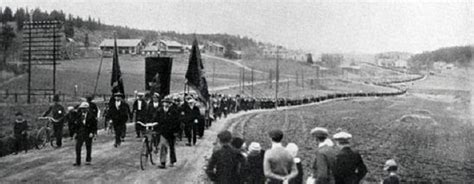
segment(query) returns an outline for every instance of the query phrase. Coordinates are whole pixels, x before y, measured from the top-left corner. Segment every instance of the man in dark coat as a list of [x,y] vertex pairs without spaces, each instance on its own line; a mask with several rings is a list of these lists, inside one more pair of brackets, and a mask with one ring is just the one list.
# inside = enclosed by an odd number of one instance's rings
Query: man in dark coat
[[132,106],[132,112],[135,118],[135,125],[136,137],[139,138],[141,134],[141,133],[144,129],[144,127],[138,123],[137,122],[139,121],[143,123],[146,123],[147,109],[147,105],[144,99],[143,98],[144,93],[138,93],[138,99],[136,99]]
[[213,182],[217,184],[240,184],[243,179],[240,174],[242,167],[245,158],[236,150],[229,145],[232,138],[230,131],[223,131],[217,135],[219,140],[219,144],[221,144],[221,148],[213,153],[209,161],[206,169],[206,173]]
[[43,114],[43,118],[47,116],[51,113],[54,120],[52,121],[53,125],[54,135],[56,139],[56,143],[58,147],[58,148],[62,146],[62,141],[64,122],[64,118],[66,113],[64,108],[63,106],[59,104],[60,98],[59,100],[59,95],[54,95],[53,99],[54,103],[54,104],[50,106],[48,110]]
[[23,114],[21,112],[17,112],[15,115],[16,117],[16,121],[15,119],[13,130],[15,141],[14,148],[15,154],[18,154],[19,151],[21,151],[21,149],[24,149],[26,154],[28,149],[27,138],[27,134],[28,126],[27,121],[23,118]]
[[170,151],[170,166],[172,167],[176,161],[175,144],[176,139],[174,134],[178,128],[179,125],[177,120],[178,116],[176,109],[176,107],[172,105],[172,101],[169,97],[162,99],[162,107],[159,108],[156,114],[154,122],[158,122],[158,126],[155,127],[155,130],[158,134],[160,140],[158,146],[160,150],[160,160],[161,164],[158,168],[166,168],[166,159],[168,155],[168,148]]
[[126,124],[130,116],[130,109],[128,105],[123,99],[123,94],[119,93],[114,94],[114,100],[112,103],[109,104],[109,109],[107,114],[108,118],[113,123],[115,136],[115,142],[114,147],[116,147],[120,145],[123,140],[125,132]]
[[86,165],[90,165],[91,161],[92,143],[93,137],[97,135],[97,120],[94,116],[89,110],[89,104],[86,102],[82,102],[79,107],[79,112],[77,121],[75,123],[75,132],[76,144],[75,148],[76,154],[76,161],[74,166],[81,166],[81,154],[82,146],[85,142],[86,146]]
[[191,146],[191,139],[193,144],[194,145],[195,145],[198,132],[199,124],[199,120],[202,119],[201,114],[199,108],[194,104],[196,103],[194,99],[193,98],[188,96],[187,98],[187,102],[182,106],[182,112],[184,124],[185,134],[188,140],[187,146]]
[[160,106],[160,97],[158,93],[154,93],[156,94],[153,94],[150,101],[145,101],[147,105],[146,114],[146,122],[153,122],[155,118],[156,113],[158,110]]
[[311,130],[311,134],[316,140],[318,144],[318,148],[316,150],[315,154],[315,158],[312,165],[313,172],[313,176],[316,184],[334,184],[335,181],[333,172],[335,163],[335,159],[337,151],[335,147],[333,142],[328,138],[329,134],[327,128],[317,127]]
[[366,166],[363,161],[361,155],[357,151],[353,151],[350,146],[349,140],[351,139],[352,135],[348,133],[344,132],[339,132],[332,137],[337,141],[337,145],[340,149],[336,156],[336,161],[334,169],[335,184],[358,184],[364,178],[368,171]]
[[89,107],[89,111],[95,116],[93,117],[98,117],[99,110],[97,106],[93,101],[94,97],[91,95],[92,96],[88,96],[86,99],[87,103],[88,101]]

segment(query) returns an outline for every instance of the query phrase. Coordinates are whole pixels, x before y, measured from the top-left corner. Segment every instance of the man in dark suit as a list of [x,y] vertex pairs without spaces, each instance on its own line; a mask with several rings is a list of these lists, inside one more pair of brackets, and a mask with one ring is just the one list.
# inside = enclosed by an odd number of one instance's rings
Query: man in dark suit
[[160,137],[160,140],[158,146],[160,150],[160,160],[161,164],[158,168],[166,168],[166,159],[168,155],[168,148],[170,152],[170,166],[172,167],[176,161],[175,144],[175,139],[176,139],[174,134],[178,128],[176,127],[180,124],[177,124],[178,115],[176,109],[176,107],[172,105],[172,101],[168,96],[162,100],[162,106],[158,110],[156,114],[154,122],[158,122],[158,126],[155,129]]
[[328,138],[329,134],[327,128],[317,127],[311,130],[311,135],[315,137],[318,144],[318,148],[316,150],[315,157],[312,168],[313,170],[313,176],[316,184],[329,184],[335,182],[333,171],[335,163],[335,159],[337,151],[335,147],[333,142]]
[[242,154],[238,151],[230,146],[229,144],[232,138],[230,131],[223,131],[217,135],[221,148],[214,152],[213,153],[208,163],[207,167],[205,171],[209,178],[217,184],[240,184],[243,180],[241,173],[243,165],[245,159]]
[[117,94],[114,94],[114,101],[109,104],[109,109],[107,114],[108,118],[113,123],[115,135],[115,142],[114,147],[116,147],[120,145],[123,140],[122,140],[125,136],[126,123],[128,120],[130,116],[130,109],[128,105],[123,99],[123,94],[119,93],[115,93]]
[[59,95],[54,95],[53,99],[54,103],[43,115],[43,117],[47,116],[51,113],[54,120],[53,122],[52,120],[53,125],[54,135],[56,139],[56,143],[58,147],[58,148],[62,146],[62,141],[64,122],[64,118],[66,113],[64,108],[63,106],[59,104],[60,99]]
[[145,101],[147,105],[146,114],[146,122],[153,122],[155,118],[156,113],[158,110],[160,106],[160,95],[157,93],[154,94],[150,96],[152,96],[150,101]]
[[98,116],[99,110],[96,104],[93,102],[94,96],[90,95],[92,96],[88,96],[86,99],[87,103],[88,101],[89,106],[89,110],[94,116],[95,117],[97,118]]
[[85,142],[86,146],[86,165],[90,165],[91,161],[92,143],[93,137],[97,135],[97,120],[94,116],[89,110],[89,104],[86,102],[82,102],[79,107],[79,112],[77,121],[75,123],[74,129],[76,141],[76,161],[74,166],[81,166],[81,154],[82,146]]
[[194,104],[196,103],[194,99],[192,97],[188,96],[186,98],[187,102],[182,106],[182,110],[181,112],[183,116],[183,120],[185,125],[184,127],[185,131],[185,134],[188,139],[188,143],[185,145],[190,146],[191,146],[191,139],[193,144],[192,145],[196,144],[197,135],[198,133],[199,121],[202,117],[199,108]]
[[332,137],[336,140],[337,145],[340,149],[336,156],[336,161],[334,169],[335,184],[358,184],[364,178],[367,173],[367,168],[363,161],[361,156],[358,152],[351,149],[349,140],[353,137],[351,134],[344,132],[339,132]]
[[143,98],[144,93],[139,93],[137,94],[138,98],[135,101],[132,106],[132,112],[135,118],[135,125],[136,137],[139,138],[141,134],[141,133],[144,129],[144,127],[138,123],[137,122],[139,121],[145,123],[146,123],[147,109],[147,105],[144,99]]

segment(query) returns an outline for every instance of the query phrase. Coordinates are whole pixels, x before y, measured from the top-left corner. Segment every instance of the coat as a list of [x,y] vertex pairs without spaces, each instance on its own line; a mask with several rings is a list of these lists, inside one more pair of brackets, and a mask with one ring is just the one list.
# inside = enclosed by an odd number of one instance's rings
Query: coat
[[337,152],[336,148],[333,146],[329,146],[325,145],[321,147],[320,147],[316,150],[315,157],[312,167],[313,171],[313,177],[315,178],[316,184],[324,184],[333,183],[335,182],[333,174],[334,171],[335,159]]
[[173,138],[174,137],[174,133],[176,133],[179,128],[178,116],[176,108],[173,104],[172,106],[169,107],[168,111],[165,112],[164,108],[160,107],[156,113],[154,120],[154,122],[158,122],[158,126],[156,126],[154,130],[167,139]]
[[249,153],[247,157],[247,167],[249,167],[245,170],[248,172],[246,180],[248,184],[261,184],[265,183],[266,178],[265,177],[263,167],[263,163],[264,155],[265,151],[261,150],[263,151]]
[[217,184],[241,184],[241,176],[240,172],[242,168],[241,168],[245,158],[243,156],[240,152],[234,149],[229,145],[223,145],[222,148],[214,152],[209,160],[208,165],[206,169],[206,173],[212,181],[213,181]]
[[113,121],[114,125],[117,124],[115,125],[125,124],[128,120],[130,116],[130,109],[128,104],[124,101],[122,101],[118,109],[117,108],[115,105],[115,102],[111,103],[109,106],[108,112],[107,115],[107,119],[109,119]]
[[[138,99],[133,103],[132,107],[132,111],[135,115],[136,121],[146,122],[147,116],[147,105],[145,101],[146,100],[142,100]],[[139,102],[140,100],[140,106],[138,106]]]
[[51,112],[52,118],[53,118],[58,121],[52,123],[56,124],[61,125],[63,124],[63,118],[66,114],[65,110],[63,106],[59,104],[53,104],[53,105],[49,107],[49,109],[42,115],[45,116],[46,116],[50,114]]
[[358,152],[354,151],[349,147],[344,147],[336,154],[336,161],[334,169],[334,175],[336,184],[358,184],[363,178],[367,173],[367,168],[363,161],[361,156]]
[[183,123],[186,125],[191,125],[196,122],[194,121],[197,120],[198,122],[204,120],[204,117],[202,116],[200,111],[198,107],[196,106],[192,107],[192,108],[186,103],[182,105],[181,114],[182,112]]
[[27,131],[28,127],[27,121],[23,119],[24,120],[15,120],[14,124],[13,131],[15,137],[24,136],[26,136]]
[[[91,112],[87,112],[85,118],[84,116],[80,111],[77,116],[77,118],[74,124],[74,126],[73,130],[77,135],[78,136],[82,137],[86,137],[90,134],[97,134],[97,120],[95,116]],[[85,119],[85,124],[84,122]]]

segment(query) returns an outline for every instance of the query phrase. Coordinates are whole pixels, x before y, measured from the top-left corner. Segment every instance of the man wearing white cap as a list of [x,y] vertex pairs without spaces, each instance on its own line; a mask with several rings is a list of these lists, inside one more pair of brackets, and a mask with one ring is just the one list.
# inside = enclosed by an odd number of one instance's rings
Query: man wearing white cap
[[318,144],[318,147],[315,154],[315,157],[312,168],[313,170],[313,177],[316,184],[331,184],[335,183],[333,171],[335,162],[335,157],[337,152],[333,142],[328,138],[329,134],[327,129],[322,127],[317,127],[311,130],[311,135],[315,137]]
[[381,183],[384,184],[399,184],[400,182],[400,178],[397,173],[398,167],[397,163],[392,159],[390,159],[386,161],[383,169],[387,172],[388,172],[389,175],[385,178],[383,180]]
[[340,149],[336,156],[336,163],[334,169],[334,175],[336,184],[353,184],[359,183],[364,177],[367,173],[367,168],[362,159],[361,155],[357,151],[353,151],[350,146],[350,140],[352,137],[352,135],[346,132],[339,132],[332,137],[337,141],[337,145]]
[[247,159],[248,165],[247,163],[248,170],[247,168],[248,174],[246,180],[247,184],[258,184],[265,183],[266,178],[265,177],[263,167],[263,160],[265,151],[263,150],[258,142],[251,142],[248,148],[248,154]]
[[97,133],[97,120],[93,114],[89,110],[89,104],[86,102],[82,102],[79,107],[79,112],[77,121],[75,123],[76,143],[75,149],[76,153],[76,161],[74,166],[81,166],[81,150],[84,143],[86,144],[86,165],[90,165],[91,161],[92,143],[92,139]]

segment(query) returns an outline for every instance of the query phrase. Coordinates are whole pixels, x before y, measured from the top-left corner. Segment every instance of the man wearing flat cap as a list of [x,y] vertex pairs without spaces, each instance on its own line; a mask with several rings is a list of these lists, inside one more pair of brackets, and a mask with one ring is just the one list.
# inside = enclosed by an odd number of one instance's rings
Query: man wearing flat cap
[[168,154],[168,149],[170,154],[170,166],[173,167],[176,161],[175,144],[175,137],[174,133],[176,132],[178,124],[178,117],[177,112],[174,106],[172,106],[172,101],[170,97],[165,97],[162,101],[162,105],[156,113],[155,117],[154,122],[158,122],[158,126],[156,126],[154,130],[157,132],[157,136],[159,136],[159,142],[158,147],[160,151],[160,159],[161,165],[158,167],[163,169],[166,168],[166,162]]
[[93,137],[97,135],[97,120],[95,116],[89,110],[89,105],[87,102],[82,102],[79,106],[78,120],[75,122],[74,129],[76,141],[75,152],[76,150],[76,161],[74,166],[81,166],[81,154],[82,146],[85,142],[86,148],[86,165],[90,165],[91,161],[92,143]]
[[188,96],[186,98],[186,102],[182,107],[182,111],[181,111],[184,123],[184,128],[185,136],[187,137],[188,141],[187,146],[195,145],[197,140],[198,130],[199,124],[199,120],[203,119],[199,109],[196,105],[196,101],[192,97]]
[[107,119],[111,119],[109,120],[112,121],[114,129],[115,137],[115,142],[114,147],[116,147],[120,145],[123,140],[121,140],[125,137],[126,129],[126,123],[129,119],[131,112],[130,114],[130,109],[128,104],[123,100],[124,96],[122,93],[115,93],[114,96],[114,100],[110,103],[109,104],[109,110],[107,114]]
[[336,161],[334,169],[334,175],[336,184],[354,184],[359,183],[364,177],[367,173],[367,168],[362,159],[361,155],[357,151],[353,151],[350,146],[350,140],[352,137],[352,135],[346,132],[339,132],[334,135],[333,138],[336,141],[337,145],[340,149],[336,156]]
[[334,184],[335,182],[333,172],[335,161],[336,149],[332,141],[328,138],[329,134],[327,129],[322,127],[317,127],[311,130],[311,134],[316,140],[318,144],[318,148],[316,149],[315,158],[312,166],[313,172],[313,177],[316,184]]

